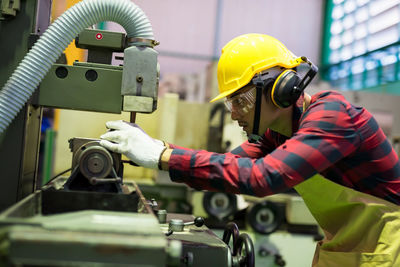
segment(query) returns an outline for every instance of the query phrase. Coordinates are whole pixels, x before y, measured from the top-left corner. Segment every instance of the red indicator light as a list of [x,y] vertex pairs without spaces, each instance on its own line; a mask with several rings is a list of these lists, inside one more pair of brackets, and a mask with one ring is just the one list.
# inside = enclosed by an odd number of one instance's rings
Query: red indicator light
[[103,36],[101,33],[97,33],[95,37],[96,37],[97,40],[101,40],[103,37]]

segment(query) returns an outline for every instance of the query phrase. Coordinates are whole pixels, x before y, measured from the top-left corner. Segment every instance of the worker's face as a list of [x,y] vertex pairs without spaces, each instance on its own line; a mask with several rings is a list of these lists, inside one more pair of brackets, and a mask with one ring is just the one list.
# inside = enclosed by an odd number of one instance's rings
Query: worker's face
[[252,119],[250,119],[254,117],[254,111],[256,96],[256,90],[254,85],[249,85],[244,87],[234,94],[230,96],[228,96],[225,102],[226,105],[231,112],[231,116],[232,120],[238,121],[239,126],[243,128],[247,135],[251,134],[253,128],[252,125]]
[[[232,120],[236,120],[241,128],[245,131],[248,136],[252,134],[254,122],[255,105],[256,97],[256,90],[255,85],[247,85],[238,91],[238,93],[232,95],[227,98],[226,102],[228,102],[228,108],[231,112],[231,116]],[[261,109],[259,131],[258,135],[263,135],[267,129],[271,127],[276,121],[278,117],[278,109],[274,106],[270,97],[263,94],[261,101]]]

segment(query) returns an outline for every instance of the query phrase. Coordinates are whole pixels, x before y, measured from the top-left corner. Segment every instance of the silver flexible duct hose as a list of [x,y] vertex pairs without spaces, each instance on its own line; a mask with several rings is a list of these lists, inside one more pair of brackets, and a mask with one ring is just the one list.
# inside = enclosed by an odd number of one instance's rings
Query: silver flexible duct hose
[[112,21],[120,24],[126,30],[128,38],[134,37],[154,40],[151,24],[142,10],[129,0],[84,0],[70,8],[52,23],[20,63],[0,92],[0,133],[4,132],[15,117],[22,108],[47,73],[53,64],[71,42],[81,31],[90,26],[103,21]]

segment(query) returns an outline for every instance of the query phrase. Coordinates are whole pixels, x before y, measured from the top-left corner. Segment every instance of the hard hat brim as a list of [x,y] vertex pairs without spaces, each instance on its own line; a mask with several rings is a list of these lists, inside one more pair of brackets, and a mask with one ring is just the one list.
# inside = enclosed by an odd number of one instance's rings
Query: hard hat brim
[[226,92],[221,93],[211,100],[210,103],[212,103],[223,98],[228,96],[232,94],[238,90],[239,89],[235,88],[228,91],[224,91]]

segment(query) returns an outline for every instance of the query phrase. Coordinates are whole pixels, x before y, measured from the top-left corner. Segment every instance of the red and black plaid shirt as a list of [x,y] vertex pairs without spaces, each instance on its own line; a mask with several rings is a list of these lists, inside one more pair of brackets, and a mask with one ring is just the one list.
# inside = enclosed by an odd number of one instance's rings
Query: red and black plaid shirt
[[314,95],[308,108],[303,112],[303,96],[298,100],[293,113],[293,136],[289,138],[269,129],[258,143],[252,143],[246,142],[229,153],[221,154],[200,150],[192,150],[172,145],[173,150],[169,163],[169,173],[172,180],[176,182],[183,182],[196,189],[262,196],[283,192],[318,173],[334,182],[387,200],[396,204],[400,204],[400,169],[399,158],[376,121],[366,109],[352,105],[339,93],[331,91],[325,91]]

